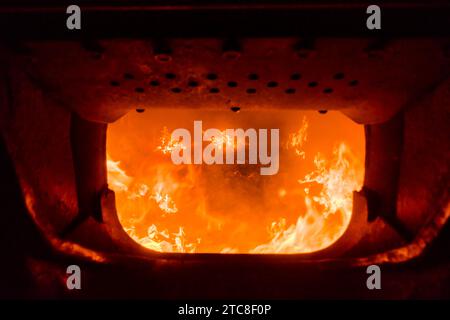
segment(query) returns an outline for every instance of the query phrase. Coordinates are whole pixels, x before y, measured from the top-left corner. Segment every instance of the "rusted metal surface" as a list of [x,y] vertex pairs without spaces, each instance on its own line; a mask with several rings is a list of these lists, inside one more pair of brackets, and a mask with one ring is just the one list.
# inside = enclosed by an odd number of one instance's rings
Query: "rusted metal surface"
[[282,39],[246,39],[238,42],[234,47],[226,46],[227,42],[217,39],[167,40],[162,48],[161,42],[148,40],[120,40],[83,43],[74,42],[30,43],[25,44],[32,53],[28,55],[4,55],[5,63],[24,70],[28,75],[46,89],[47,94],[86,119],[99,122],[112,122],[130,110],[160,108],[191,108],[228,109],[235,107],[246,109],[278,108],[287,109],[341,110],[357,122],[367,124],[383,122],[395,114],[408,103],[425,93],[445,78],[450,73],[450,63],[443,50],[447,39],[405,39],[388,42],[381,47],[373,45],[373,39],[313,39],[307,42],[294,38]]

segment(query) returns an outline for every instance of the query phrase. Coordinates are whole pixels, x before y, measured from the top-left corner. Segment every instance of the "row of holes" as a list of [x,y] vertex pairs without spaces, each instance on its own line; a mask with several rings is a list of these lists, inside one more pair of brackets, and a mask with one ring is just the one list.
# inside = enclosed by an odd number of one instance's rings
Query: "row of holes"
[[[343,72],[339,72],[333,75],[333,79],[337,80],[341,80],[345,78],[345,74]],[[205,76],[207,80],[209,80],[213,81],[218,79],[218,75],[214,73],[210,73]],[[248,79],[254,81],[260,80],[260,76],[256,73],[252,73],[248,75]],[[296,81],[296,80],[300,80],[303,76],[299,73],[292,73],[290,77],[290,79]],[[164,76],[166,79],[173,80],[177,78],[177,75],[174,73],[166,73]],[[126,73],[122,76],[127,80],[132,80],[135,78],[133,74],[129,73]],[[156,80],[151,81],[157,83],[159,83],[155,85],[158,85],[160,83]],[[191,82],[195,82],[197,81],[193,81]]]
[[[188,83],[188,86],[194,88],[200,86],[199,82],[191,79]],[[267,82],[267,88],[274,88],[278,87],[279,83],[275,81],[271,81]],[[342,80],[346,76],[341,72],[336,74],[332,77],[337,80]],[[301,80],[301,73],[293,73],[291,76],[291,80]],[[216,73],[211,73],[206,76],[208,80],[215,80],[218,78]],[[236,88],[239,84],[235,81],[228,81],[227,85],[231,88]],[[247,77],[251,80],[258,80],[260,75],[253,73]],[[157,80],[152,80],[149,84],[153,87],[158,87],[161,83]],[[124,73],[124,79],[129,80],[134,79],[134,76],[130,73]],[[358,80],[352,80],[348,82],[348,85],[353,87],[358,85]],[[317,81],[312,81],[307,84],[311,88],[319,86]],[[165,76],[168,79],[175,79],[176,75],[173,73],[166,73]],[[115,87],[120,86],[120,82],[116,81],[111,81],[111,86]],[[140,89],[135,91],[141,91]]]
[[[266,84],[268,88],[275,88],[279,86],[279,83],[275,81],[270,81]],[[236,88],[238,85],[238,83],[234,81],[230,81],[226,84],[231,88]],[[318,82],[313,81],[308,83],[308,87],[314,88],[318,86]],[[349,86],[356,86],[359,84],[358,80],[353,80],[348,83]],[[199,82],[191,81],[188,84],[189,87],[196,87],[200,84],[197,83]],[[155,80],[150,82],[150,86],[159,86],[159,82]],[[247,89],[247,93],[252,94],[256,93],[256,89],[254,88]],[[117,81],[111,81],[111,86],[120,86],[120,83]],[[136,92],[143,93],[145,88],[139,87],[135,89]],[[334,90],[331,88],[325,88],[323,93],[330,93]],[[210,91],[212,93],[218,93],[220,89],[216,88],[211,88]],[[180,88],[171,88],[172,92],[175,89],[176,93],[181,92]],[[289,91],[295,90],[294,88],[290,88],[286,90]],[[294,92],[289,92],[292,93]]]
[[[268,88],[275,88],[279,86],[279,83],[275,81],[270,81],[266,84]],[[231,88],[236,88],[239,84],[235,81],[229,81],[226,85]],[[198,87],[199,83],[196,81],[189,81],[188,84],[189,87]],[[160,86],[160,82],[156,80],[152,80],[149,84],[154,87]],[[319,86],[317,81],[312,81],[308,83],[309,88],[310,87],[315,87]],[[350,86],[354,86],[358,85],[359,82],[357,80],[353,80],[348,82],[349,87]],[[120,86],[120,83],[117,81],[111,81],[111,86]]]
[[[294,88],[288,88],[283,91],[287,94],[295,94],[298,90]],[[220,93],[220,89],[215,87],[209,89],[209,93],[213,94],[217,94]],[[250,88],[246,89],[246,94],[255,94],[257,93],[257,89],[255,88]],[[170,91],[174,93],[181,93],[182,89],[178,87],[174,87],[176,88],[171,88]],[[323,93],[329,94],[333,92],[333,88],[324,88]],[[142,93],[143,92],[143,88],[136,88],[136,92]],[[140,89],[142,90],[137,90]]]
[[[292,94],[296,93],[297,89],[293,88],[287,88],[285,91],[286,94]],[[247,94],[255,94],[257,93],[257,89],[255,88],[248,88],[246,91]],[[214,88],[210,88],[209,93],[216,94],[220,92],[220,89],[216,87],[212,87]],[[278,83],[276,82],[270,82],[266,85],[270,88],[273,88],[278,87]],[[175,87],[170,89],[171,92],[176,93],[181,93],[182,89],[178,87]],[[323,89],[323,93],[329,94],[333,92],[333,89],[329,87]],[[138,93],[144,93],[145,89],[141,87],[136,87],[135,90]],[[354,86],[358,85],[358,81],[357,80],[353,80],[349,82],[349,86]],[[307,85],[312,88],[313,88],[318,86],[318,82],[311,82]],[[237,83],[232,82],[234,83],[232,85],[228,84],[229,87],[237,87]],[[110,85],[116,86],[115,82],[113,81]]]
[[[242,109],[238,106],[232,106],[234,107],[230,107],[230,110],[236,113],[240,111]],[[138,108],[135,110],[139,113],[141,113],[145,112],[145,109],[144,108]],[[321,114],[326,114],[328,111],[329,110],[321,109],[323,110],[319,110],[317,111]]]

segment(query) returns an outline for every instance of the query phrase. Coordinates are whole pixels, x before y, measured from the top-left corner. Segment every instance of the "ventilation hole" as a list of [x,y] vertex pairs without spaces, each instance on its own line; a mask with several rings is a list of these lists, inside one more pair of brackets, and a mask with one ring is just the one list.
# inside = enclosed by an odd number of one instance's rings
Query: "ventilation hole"
[[239,112],[240,111],[240,107],[236,106],[234,106],[229,109],[234,112]]
[[359,84],[358,80],[353,80],[349,82],[349,86],[357,86]]
[[217,88],[211,88],[209,91],[210,93],[215,94],[220,92],[221,91]]
[[144,88],[140,87],[136,87],[138,88],[135,88],[135,92],[139,93],[143,93],[144,92]]
[[150,80],[150,85],[155,87],[160,85],[160,82],[157,80],[152,80],[151,82]]
[[214,73],[211,73],[207,74],[206,78],[209,80],[216,80],[218,79],[218,75]]
[[259,79],[259,75],[255,73],[252,73],[248,75],[248,79],[251,80],[257,80]]
[[309,81],[308,86],[312,88],[314,87],[317,87],[318,86],[318,82],[314,81],[310,82]]
[[296,93],[296,89],[294,88],[289,88],[285,90],[285,93],[288,94],[292,94]]
[[229,81],[228,84],[229,87],[237,87],[238,83],[235,81]]
[[171,80],[176,78],[176,75],[173,73],[166,73],[165,76],[167,79],[171,79]]
[[120,83],[117,81],[112,81],[111,80],[110,85],[115,87],[120,86]]
[[247,94],[254,94],[258,91],[254,88],[249,88],[246,90]]
[[331,88],[325,88],[323,91],[324,93],[329,94],[333,92],[333,89]]
[[200,84],[196,81],[189,81],[188,84],[189,87],[198,87],[199,85]]
[[154,56],[156,61],[161,62],[159,63],[164,63],[169,62],[173,59],[172,58],[169,54],[165,54],[161,53],[162,54],[158,54]]
[[171,91],[174,93],[181,93],[182,91],[182,89],[178,87],[174,87],[176,88],[172,88]]
[[273,88],[278,86],[278,82],[274,81],[271,81],[267,83],[267,87],[272,88]]
[[141,113],[143,113],[145,110],[146,109],[138,108],[137,107],[136,112]]
[[130,73],[126,73],[123,75],[124,79],[129,80],[130,80],[134,79],[134,75]]
[[299,73],[293,73],[290,78],[292,79],[290,80],[300,80],[301,78],[301,74]]
[[321,114],[325,114],[329,111],[327,110],[323,110],[325,109],[317,111]]
[[341,72],[339,72],[337,73],[332,77],[336,80],[342,80],[345,76],[345,74]]

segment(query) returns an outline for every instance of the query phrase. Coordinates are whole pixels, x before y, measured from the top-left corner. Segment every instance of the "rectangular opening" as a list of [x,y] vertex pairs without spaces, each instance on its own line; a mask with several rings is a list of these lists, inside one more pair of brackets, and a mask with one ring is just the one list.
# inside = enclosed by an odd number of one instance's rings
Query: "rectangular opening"
[[[115,191],[119,219],[125,231],[138,243],[150,249],[162,252],[211,253],[306,253],[321,250],[333,244],[346,231],[352,212],[352,192],[361,188],[364,171],[364,128],[338,112],[296,111],[269,110],[256,112],[213,111],[185,109],[157,109],[130,113],[109,126],[107,141],[109,187]],[[260,132],[267,129],[268,155],[274,142],[274,134],[270,134],[271,129],[279,129],[279,160],[277,165],[275,155],[271,155],[272,164],[262,164],[258,153],[256,165],[250,160],[253,147],[261,148]],[[241,140],[232,137],[227,130],[241,129],[248,134],[257,133],[255,141],[246,137],[244,146]],[[190,142],[171,136],[175,129],[185,129],[190,135]],[[172,153],[182,156],[193,163],[173,164]],[[194,137],[200,123],[203,142],[194,146],[199,136]],[[202,164],[194,164],[196,151],[202,152]],[[210,129],[220,129],[220,135],[213,136],[207,137]],[[222,156],[222,162],[215,158],[207,164],[209,150],[213,156]],[[245,163],[238,163],[238,154],[245,150]],[[263,175],[261,169],[273,166],[270,174]],[[234,152],[232,165],[229,157],[230,150]]]

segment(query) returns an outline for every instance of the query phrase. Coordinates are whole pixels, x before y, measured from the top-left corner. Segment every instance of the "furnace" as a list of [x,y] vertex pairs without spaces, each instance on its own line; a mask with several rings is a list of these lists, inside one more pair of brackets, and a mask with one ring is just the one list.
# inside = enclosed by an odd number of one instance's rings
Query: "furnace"
[[[262,253],[302,253],[320,250],[332,244],[344,233],[351,220],[353,191],[361,190],[364,171],[364,128],[336,112],[330,112],[325,115],[311,111],[290,111],[268,110],[255,114],[244,109],[238,114],[229,111],[181,110],[159,110],[131,113],[109,126],[107,139],[108,167],[108,183],[115,192],[119,218],[126,231],[139,243],[153,250],[175,252]],[[231,151],[233,162],[220,165],[209,163],[174,163],[169,150],[190,152],[186,139],[180,140],[166,128],[188,128],[198,118],[203,118],[203,126],[214,127],[218,135],[203,142],[204,147],[213,145],[216,150]],[[254,143],[258,133],[268,127],[276,127],[280,134],[275,144],[269,139],[270,158],[277,161],[277,175],[261,174],[267,164],[253,164],[261,149],[251,150],[251,139],[246,139],[242,128],[241,145],[236,144],[239,140],[226,127],[254,128]],[[198,140],[195,148],[202,150],[202,140]],[[202,129],[197,125],[197,135],[202,136]],[[223,160],[230,154],[222,154]]]
[[[448,288],[436,284],[448,282],[449,152],[450,69],[448,27],[449,4],[442,0],[412,5],[402,1],[382,7],[382,30],[368,30],[365,26],[367,5],[343,1],[295,2],[249,1],[244,4],[229,0],[185,6],[176,1],[161,3],[134,1],[132,6],[119,1],[108,7],[89,0],[82,2],[82,30],[59,28],[66,9],[50,0],[41,5],[0,4],[0,30],[12,30],[0,38],[0,150],[2,185],[2,252],[12,263],[1,267],[5,273],[24,280],[22,284],[9,287],[17,296],[79,298],[135,297],[140,298],[355,298],[448,297]],[[65,290],[66,266],[79,264],[84,276],[83,293]],[[369,292],[360,280],[365,277],[367,266],[379,265],[383,271],[382,292]]]

